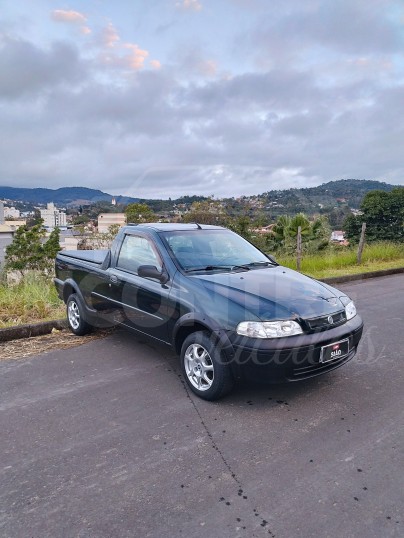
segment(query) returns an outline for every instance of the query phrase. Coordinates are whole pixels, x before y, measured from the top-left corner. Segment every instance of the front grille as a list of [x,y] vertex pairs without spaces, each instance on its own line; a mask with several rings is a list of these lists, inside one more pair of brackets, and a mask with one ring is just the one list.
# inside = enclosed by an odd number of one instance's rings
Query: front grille
[[333,314],[319,317],[305,320],[309,329],[312,331],[320,331],[327,330],[342,324],[346,322],[346,315],[344,310]]
[[293,381],[301,379],[307,379],[336,368],[342,365],[347,362],[353,358],[356,352],[356,347],[351,349],[350,353],[346,356],[340,359],[336,359],[332,361],[325,363],[320,363],[308,364],[302,367],[294,368],[290,373],[288,377],[289,381]]

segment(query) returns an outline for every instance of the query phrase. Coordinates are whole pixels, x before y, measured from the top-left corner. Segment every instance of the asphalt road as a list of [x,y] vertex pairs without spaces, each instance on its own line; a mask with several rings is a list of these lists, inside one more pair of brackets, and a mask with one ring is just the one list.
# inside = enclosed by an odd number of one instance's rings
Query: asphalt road
[[118,538],[207,537],[211,538],[262,537],[292,538],[297,537],[404,537],[404,490],[403,486],[404,408],[404,275],[399,275],[340,286],[354,298],[367,326],[358,356],[342,368],[314,380],[286,386],[244,385],[219,403],[206,403],[189,394],[179,376],[177,361],[171,351],[122,331],[76,348],[52,352],[34,358],[0,361],[0,538]]

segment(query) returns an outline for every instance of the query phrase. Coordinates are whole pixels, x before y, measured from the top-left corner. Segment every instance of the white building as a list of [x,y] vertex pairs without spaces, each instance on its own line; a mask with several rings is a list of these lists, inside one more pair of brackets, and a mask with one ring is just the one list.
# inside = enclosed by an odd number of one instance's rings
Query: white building
[[331,236],[331,241],[341,243],[345,241],[345,235],[344,231],[337,230],[339,231],[332,231]]
[[0,202],[0,268],[4,264],[5,254],[5,250],[8,245],[12,243],[14,234],[15,232],[15,228],[5,224],[4,217],[4,209],[3,202]]
[[18,210],[14,207],[10,207],[4,206],[4,216],[7,220],[7,218],[18,219],[20,218],[20,211]]
[[47,209],[40,210],[41,216],[44,222],[45,228],[66,227],[66,213],[58,210],[53,203],[47,203]]

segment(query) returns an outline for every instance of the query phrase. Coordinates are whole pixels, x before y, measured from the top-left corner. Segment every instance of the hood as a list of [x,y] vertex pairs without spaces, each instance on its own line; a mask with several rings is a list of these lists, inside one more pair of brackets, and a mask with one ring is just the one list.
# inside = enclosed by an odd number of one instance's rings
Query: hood
[[339,298],[343,293],[337,290],[299,273],[281,266],[272,266],[267,268],[253,269],[248,271],[225,273],[212,273],[200,275],[195,275],[191,278],[198,279],[204,286],[214,294],[218,294],[224,297],[230,302],[238,304],[262,320],[288,319],[297,317],[307,319],[335,313],[345,309]]

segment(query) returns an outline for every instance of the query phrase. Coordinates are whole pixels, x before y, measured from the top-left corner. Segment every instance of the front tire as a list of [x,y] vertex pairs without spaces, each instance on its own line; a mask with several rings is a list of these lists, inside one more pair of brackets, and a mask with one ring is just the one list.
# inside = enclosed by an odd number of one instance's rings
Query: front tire
[[204,400],[212,401],[221,398],[232,390],[234,383],[234,378],[230,366],[226,361],[223,353],[212,340],[207,332],[199,331],[191,334],[186,338],[182,346],[180,357],[181,363],[181,368],[186,382],[191,391]]
[[73,294],[69,296],[66,306],[67,306],[67,320],[69,328],[73,333],[79,336],[82,336],[92,331],[92,327],[89,323],[84,320],[83,315],[83,309],[81,305],[80,300],[77,294]]

